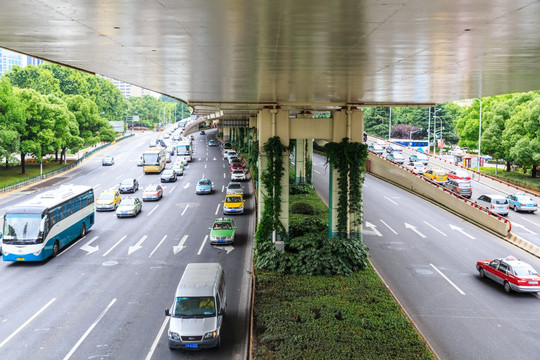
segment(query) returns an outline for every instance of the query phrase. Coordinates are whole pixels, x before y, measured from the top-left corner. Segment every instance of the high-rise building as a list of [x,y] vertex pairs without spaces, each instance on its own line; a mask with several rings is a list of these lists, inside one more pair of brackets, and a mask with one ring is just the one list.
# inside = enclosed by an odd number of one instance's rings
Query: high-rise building
[[0,76],[2,76],[6,71],[10,70],[13,66],[17,65],[23,67],[30,65],[38,65],[44,62],[43,61],[26,55],[24,55],[11,51],[0,48]]

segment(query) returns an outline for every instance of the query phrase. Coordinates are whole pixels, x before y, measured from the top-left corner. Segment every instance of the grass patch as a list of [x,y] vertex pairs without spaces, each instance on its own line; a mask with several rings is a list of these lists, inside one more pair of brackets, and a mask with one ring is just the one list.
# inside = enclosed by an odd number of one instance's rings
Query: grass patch
[[292,206],[297,203],[306,203],[312,206],[316,213],[312,215],[294,214],[290,214],[289,217],[290,222],[298,222],[302,221],[307,218],[316,218],[328,223],[328,207],[321,200],[313,188],[309,188],[308,194],[298,194],[289,196],[289,204],[292,208]]
[[[21,166],[10,167],[6,169],[5,166],[0,167],[0,187],[8,186],[40,175],[40,163],[26,163],[25,168],[26,173],[21,175]],[[67,165],[54,162],[43,163],[43,173],[45,174]]]
[[540,177],[532,178],[530,171],[530,169],[526,175],[521,171],[513,171],[507,172],[506,167],[503,165],[498,168],[497,174],[495,174],[495,167],[481,167],[480,172],[497,178],[505,180],[519,186],[525,187],[535,191],[540,191]]
[[286,276],[264,271],[258,271],[256,285],[254,315],[255,316],[253,359],[331,359],[335,360],[359,358],[368,359],[434,359],[434,357],[371,267],[348,277],[334,276],[330,277],[316,276]]

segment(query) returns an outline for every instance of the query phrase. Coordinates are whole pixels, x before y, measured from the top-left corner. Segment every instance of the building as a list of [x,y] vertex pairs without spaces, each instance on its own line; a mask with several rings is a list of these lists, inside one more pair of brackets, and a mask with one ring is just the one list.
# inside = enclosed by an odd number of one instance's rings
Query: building
[[0,76],[2,76],[5,72],[9,70],[14,66],[19,66],[24,67],[28,65],[38,65],[44,62],[42,60],[38,59],[25,55],[14,52],[0,48]]

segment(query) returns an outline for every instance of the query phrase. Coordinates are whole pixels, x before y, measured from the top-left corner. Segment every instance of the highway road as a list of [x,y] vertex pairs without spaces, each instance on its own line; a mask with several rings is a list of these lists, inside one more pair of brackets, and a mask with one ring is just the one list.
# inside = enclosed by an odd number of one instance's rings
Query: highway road
[[[363,191],[365,223],[363,233],[363,241],[369,248],[371,262],[441,359],[480,359],[503,358],[538,359],[540,348],[538,340],[540,298],[537,294],[517,293],[506,294],[501,286],[492,281],[479,278],[475,266],[478,260],[514,255],[540,269],[540,260],[516,247],[431,203],[367,174]],[[314,155],[314,186],[324,199],[328,200],[328,170],[322,157]]]
[[[533,213],[525,212],[516,212],[511,209],[507,217],[512,223],[512,233],[527,241],[540,247],[540,210]],[[473,201],[483,194],[497,194],[505,196],[518,192],[509,192],[503,191],[497,188],[493,188],[478,180],[478,176],[470,171],[466,171],[472,176],[471,182],[473,191],[471,201]],[[455,169],[464,169],[454,165],[452,162],[453,157],[444,155],[437,158],[447,160],[445,161],[436,161],[435,165],[432,156],[426,168],[441,168],[447,171]],[[408,164],[408,156],[414,152],[410,149],[404,148],[403,153],[406,160],[404,165]],[[369,142],[374,141],[371,136]],[[382,155],[386,157],[386,152]]]
[[[203,135],[195,134],[194,159],[176,183],[165,184],[164,198],[157,202],[144,202],[142,213],[135,218],[116,218],[114,212],[98,212],[94,225],[83,239],[78,240],[60,253],[58,257],[42,263],[0,263],[0,281],[3,290],[0,299],[0,356],[4,359],[147,359],[208,358],[208,352],[170,351],[167,344],[168,319],[163,310],[171,307],[176,288],[187,262],[220,262],[224,267],[227,282],[228,302],[220,349],[211,351],[212,357],[219,359],[244,359],[247,351],[252,243],[255,225],[253,188],[245,182],[246,200],[246,214],[234,216],[238,226],[236,241],[231,247],[213,247],[208,242],[208,228],[217,217],[221,217],[225,186],[229,181],[229,170],[218,147],[207,147],[207,141],[215,136],[215,130]],[[54,187],[64,184],[84,184],[94,187],[97,196],[102,190],[117,186],[122,179],[133,176],[142,184],[136,195],[140,197],[145,185],[160,182],[158,175],[145,175],[135,162],[155,133],[141,134],[108,147],[77,168],[62,175]],[[46,189],[35,186],[29,190],[9,194],[0,198],[0,213],[12,205],[37,194]],[[209,195],[195,195],[195,183],[202,177],[213,179],[215,192]],[[113,154],[116,163],[109,167],[101,166],[101,157]]]

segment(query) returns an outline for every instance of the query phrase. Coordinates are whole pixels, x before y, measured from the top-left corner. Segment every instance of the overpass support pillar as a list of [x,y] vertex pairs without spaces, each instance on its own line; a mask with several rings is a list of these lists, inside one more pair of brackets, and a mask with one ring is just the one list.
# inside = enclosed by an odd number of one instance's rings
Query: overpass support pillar
[[295,168],[295,182],[299,183],[303,182],[312,184],[312,170],[313,148],[313,139],[296,139],[295,154]]
[[[258,221],[261,221],[264,208],[264,199],[268,196],[268,192],[262,180],[263,174],[269,161],[268,156],[264,150],[264,146],[271,137],[278,136],[282,145],[288,146],[289,142],[289,112],[281,109],[264,109],[258,112],[257,121],[257,126],[259,145],[259,161],[258,168],[259,172],[258,176],[259,180],[258,195]],[[282,154],[283,160],[283,174],[280,181],[281,192],[280,199],[275,199],[280,206],[280,210],[279,220],[288,234],[289,223],[289,193],[288,170],[288,157],[289,153],[287,150]],[[283,247],[283,239],[277,237],[279,236],[274,234],[273,239],[277,248]]]
[[[344,235],[350,238],[361,233],[361,213],[357,213],[351,212],[349,204],[338,204],[339,198],[339,175],[337,170],[330,166],[329,189],[329,236],[334,237]],[[333,112],[333,132],[331,141],[338,143],[344,138],[348,138],[350,142],[356,142],[363,143],[363,111],[359,109],[346,109]],[[346,234],[339,234],[338,227],[338,205],[347,206],[347,227]]]
[[231,140],[231,128],[229,127],[224,126],[223,129],[223,141],[226,142],[230,142]]

